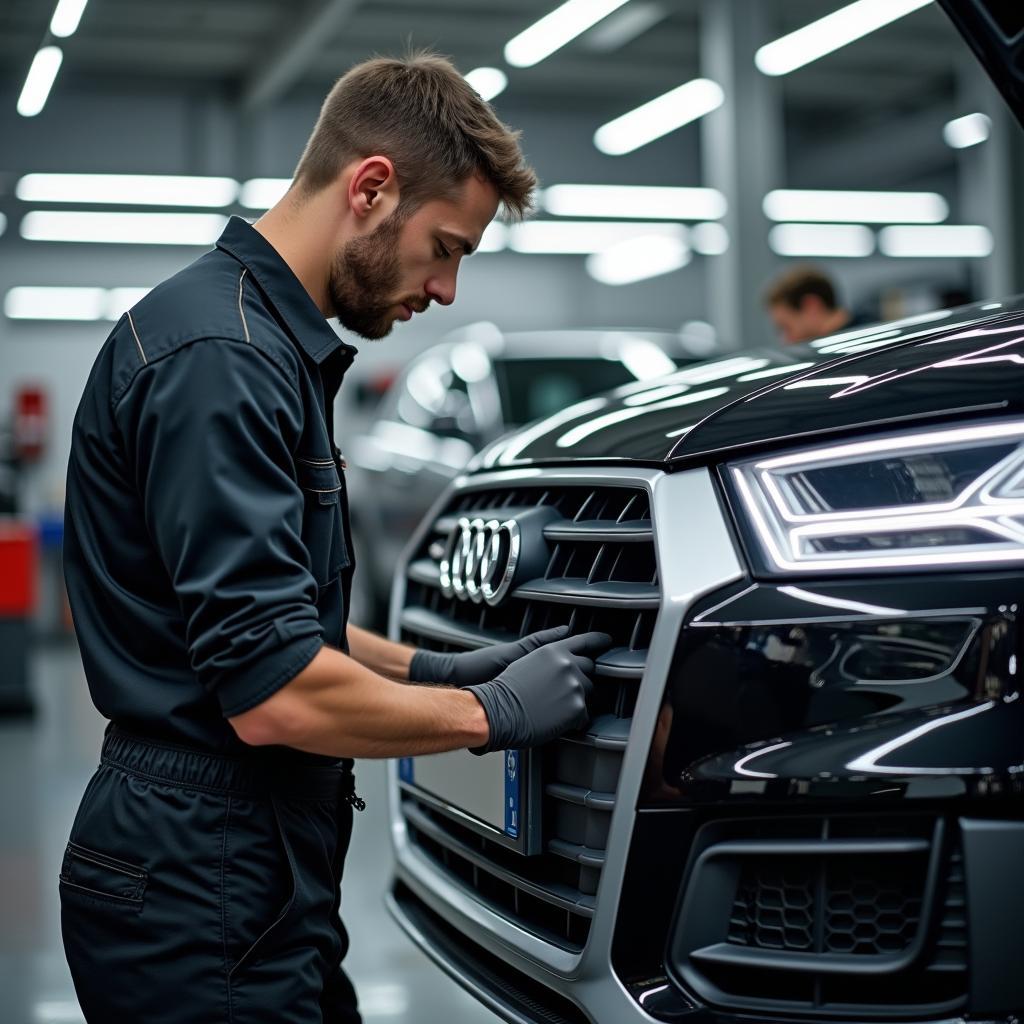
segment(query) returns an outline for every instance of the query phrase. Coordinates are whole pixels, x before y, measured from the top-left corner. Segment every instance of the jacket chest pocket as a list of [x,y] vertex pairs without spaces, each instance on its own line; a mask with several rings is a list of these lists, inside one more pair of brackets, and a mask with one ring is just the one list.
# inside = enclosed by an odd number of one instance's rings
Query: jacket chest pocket
[[302,535],[310,556],[311,570],[318,586],[322,587],[334,580],[349,561],[343,525],[343,511],[345,504],[342,498],[343,483],[333,460],[323,460],[296,458],[297,478],[304,500]]

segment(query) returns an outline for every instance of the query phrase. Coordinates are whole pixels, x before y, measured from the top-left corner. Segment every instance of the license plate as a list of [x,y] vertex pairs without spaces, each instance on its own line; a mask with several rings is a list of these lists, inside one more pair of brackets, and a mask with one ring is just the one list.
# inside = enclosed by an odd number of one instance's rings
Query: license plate
[[539,774],[532,766],[540,760],[529,751],[512,750],[476,756],[464,750],[399,759],[400,786],[460,824],[523,855],[541,851],[540,821]]

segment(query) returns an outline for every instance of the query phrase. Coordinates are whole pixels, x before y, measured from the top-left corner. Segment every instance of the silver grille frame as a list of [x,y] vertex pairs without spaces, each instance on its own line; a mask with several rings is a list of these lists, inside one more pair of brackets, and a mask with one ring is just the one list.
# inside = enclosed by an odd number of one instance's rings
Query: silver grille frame
[[[676,473],[636,467],[523,468],[458,477],[439,499],[408,544],[397,567],[392,591],[389,636],[397,641],[405,593],[406,569],[434,522],[458,492],[508,486],[629,486],[647,490],[661,587],[658,614],[623,760],[588,940],[580,953],[570,952],[545,941],[473,898],[469,891],[453,883],[410,841],[401,812],[396,761],[389,764],[389,814],[396,875],[429,907],[444,916],[470,940],[589,1011],[594,1018],[649,1020],[615,976],[611,963],[612,939],[640,786],[677,638],[687,611],[697,598],[742,576],[741,561],[710,472],[705,467]],[[413,940],[426,947],[413,923],[404,921],[401,910],[389,899],[389,909]],[[435,959],[450,975],[456,972],[435,955]]]

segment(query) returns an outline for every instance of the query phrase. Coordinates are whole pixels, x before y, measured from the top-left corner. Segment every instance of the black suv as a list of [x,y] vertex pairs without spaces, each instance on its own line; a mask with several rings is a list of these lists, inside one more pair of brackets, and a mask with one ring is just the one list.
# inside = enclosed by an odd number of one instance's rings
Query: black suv
[[[591,726],[540,749],[476,757],[462,752],[396,762],[391,786],[396,875],[388,903],[401,925],[440,966],[508,1021],[549,1022],[1010,1019],[1024,1008],[1024,704],[1020,688],[1024,542],[1024,299],[941,312],[836,336],[787,352],[742,352],[590,399],[485,448],[439,502],[408,548],[393,591],[391,636],[441,650],[481,646],[556,624],[610,632],[616,645],[598,660]],[[987,18],[983,5],[950,2],[954,19]],[[1022,17],[1003,4],[983,26],[994,40],[998,18]]]

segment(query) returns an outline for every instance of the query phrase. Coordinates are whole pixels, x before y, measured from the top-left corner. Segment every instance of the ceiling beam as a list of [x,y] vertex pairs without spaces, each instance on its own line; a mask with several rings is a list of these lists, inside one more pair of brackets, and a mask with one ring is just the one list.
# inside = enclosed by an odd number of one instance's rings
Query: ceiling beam
[[334,39],[355,8],[358,0],[324,0],[319,6],[313,8],[263,61],[261,66],[247,81],[243,89],[242,102],[244,107],[251,110],[266,105],[280,96],[301,77],[322,47]]

